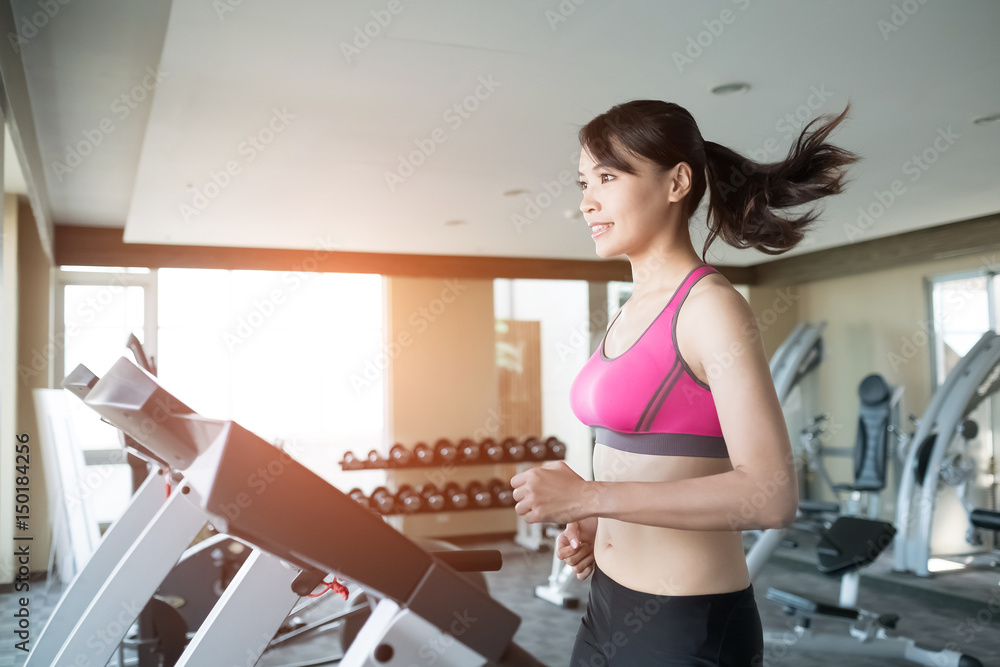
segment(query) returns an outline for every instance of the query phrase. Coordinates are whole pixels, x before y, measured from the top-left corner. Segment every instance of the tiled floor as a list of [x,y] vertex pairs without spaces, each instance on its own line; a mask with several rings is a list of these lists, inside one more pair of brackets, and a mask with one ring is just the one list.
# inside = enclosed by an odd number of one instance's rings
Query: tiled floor
[[[1000,570],[944,575],[928,580],[900,576],[889,571],[889,552],[865,571],[859,598],[860,606],[883,613],[898,613],[901,617],[897,632],[931,646],[950,644],[981,659],[985,665],[1000,666]],[[498,548],[505,557],[502,571],[486,574],[492,595],[523,618],[514,640],[548,666],[567,667],[573,642],[584,609],[561,609],[533,596],[534,586],[545,583],[551,564],[551,554],[527,551],[507,540],[463,543],[464,548]],[[839,581],[817,573],[810,562],[811,549],[781,550],[766,567],[754,585],[765,630],[787,631],[792,625],[776,604],[763,597],[770,586],[806,593],[833,603],[838,597]],[[765,665],[788,667],[811,667],[848,664],[852,667],[876,667],[912,664],[873,657],[847,656],[803,652],[789,633],[786,641],[768,646]],[[339,655],[339,640],[335,630],[305,643],[268,654],[259,664],[263,667]],[[12,615],[16,605],[12,595],[0,595],[0,666],[21,667],[25,656],[14,650]],[[44,584],[36,585],[32,593],[33,628],[39,628],[57,600],[56,590],[44,597]],[[847,623],[822,618],[813,624],[813,630],[847,637]],[[590,586],[585,582],[578,585],[580,598],[585,601]],[[325,610],[336,607],[340,599],[331,597]]]

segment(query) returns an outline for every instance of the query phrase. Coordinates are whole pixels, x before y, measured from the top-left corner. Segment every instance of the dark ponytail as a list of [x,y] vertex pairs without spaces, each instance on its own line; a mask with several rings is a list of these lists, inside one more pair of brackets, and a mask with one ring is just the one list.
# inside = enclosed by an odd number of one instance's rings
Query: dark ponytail
[[784,161],[764,164],[755,162],[721,145],[709,141],[703,142],[710,185],[708,215],[709,234],[705,244],[705,253],[716,237],[737,248],[753,247],[766,254],[777,255],[789,250],[800,242],[819,213],[813,208],[799,216],[785,217],[775,215],[772,211],[790,208],[842,192],[845,181],[844,167],[859,160],[858,155],[823,142],[832,131],[846,116],[850,107],[849,103],[841,114],[809,134],[809,128],[821,119],[815,119],[808,124]]
[[580,143],[596,161],[633,175],[635,171],[620,150],[651,160],[665,170],[684,160],[692,167],[692,183],[684,210],[686,217],[692,216],[709,188],[707,219],[709,232],[703,248],[702,261],[716,237],[737,248],[754,248],[771,256],[786,252],[799,243],[819,215],[814,208],[798,216],[780,217],[771,212],[805,204],[842,192],[845,181],[844,167],[861,159],[859,155],[823,142],[848,114],[850,104],[836,117],[810,133],[810,128],[822,119],[815,119],[807,125],[783,162],[758,163],[714,142],[704,141],[693,118],[687,110],[673,103],[651,100],[638,100],[618,105],[588,123],[579,132]]

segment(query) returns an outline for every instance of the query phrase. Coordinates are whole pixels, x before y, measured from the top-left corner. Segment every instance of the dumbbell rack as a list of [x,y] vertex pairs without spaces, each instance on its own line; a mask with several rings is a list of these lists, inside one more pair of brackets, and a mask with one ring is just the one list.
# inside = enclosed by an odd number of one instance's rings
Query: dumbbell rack
[[[546,461],[565,460],[565,444],[554,437],[543,440],[533,437],[522,439],[508,438],[498,443],[489,438],[478,443],[468,439],[462,439],[456,445],[445,439],[438,440],[432,448],[421,442],[409,448],[397,443],[390,451],[405,450],[404,463],[392,457],[383,457],[373,449],[366,460],[356,456],[351,452],[347,452],[340,464],[343,471],[383,469],[388,471],[403,470],[445,470],[461,467],[515,465],[516,472],[520,473]],[[447,508],[442,510],[397,511],[382,514],[383,518],[396,528],[402,528],[401,517],[421,515],[504,509],[512,509],[514,505],[478,507],[471,505],[464,509]],[[544,543],[544,533],[542,524],[529,524],[518,516],[515,541],[523,547],[534,550],[541,550]],[[463,460],[461,456],[453,456],[451,460],[442,460],[435,456],[418,459],[415,453],[420,447],[434,455],[439,452],[442,444],[457,448],[469,442],[479,448],[481,456],[472,460]],[[490,444],[502,449],[504,455],[488,459],[485,453]],[[397,487],[390,478],[386,483],[387,490],[395,496],[403,486]],[[519,445],[524,453],[520,456],[510,456],[512,445]],[[503,478],[503,474],[494,470],[493,478]],[[486,489],[489,482],[479,480]],[[538,451],[544,447],[544,455]],[[468,485],[460,489],[467,491]]]

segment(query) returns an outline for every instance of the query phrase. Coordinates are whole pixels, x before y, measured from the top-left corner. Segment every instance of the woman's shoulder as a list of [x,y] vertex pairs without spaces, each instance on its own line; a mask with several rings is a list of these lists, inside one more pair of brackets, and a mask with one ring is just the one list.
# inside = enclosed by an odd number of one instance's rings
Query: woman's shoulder
[[692,287],[682,308],[683,320],[696,325],[699,334],[698,339],[705,337],[729,339],[744,338],[757,328],[756,319],[749,304],[742,294],[720,273],[712,272],[696,282]]

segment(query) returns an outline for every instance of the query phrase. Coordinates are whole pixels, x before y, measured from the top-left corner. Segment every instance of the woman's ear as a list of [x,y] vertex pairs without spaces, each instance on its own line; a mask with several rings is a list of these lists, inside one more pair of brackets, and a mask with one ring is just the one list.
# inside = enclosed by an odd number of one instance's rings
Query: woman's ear
[[680,162],[673,167],[669,173],[669,200],[675,202],[679,201],[690,192],[692,185],[692,173],[690,165],[685,162]]

